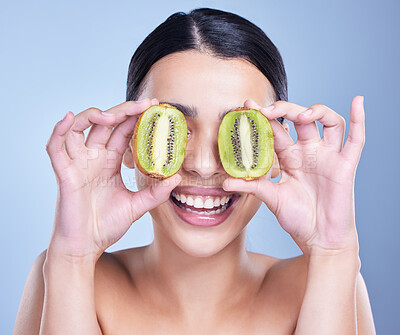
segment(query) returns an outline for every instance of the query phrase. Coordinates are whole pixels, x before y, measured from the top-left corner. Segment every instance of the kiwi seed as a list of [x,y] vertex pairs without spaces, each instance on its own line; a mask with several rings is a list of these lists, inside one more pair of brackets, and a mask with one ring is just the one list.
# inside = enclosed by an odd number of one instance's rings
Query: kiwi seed
[[187,125],[184,115],[176,108],[168,104],[161,104],[152,106],[143,112],[136,125],[134,132],[132,143],[132,150],[136,165],[141,172],[149,176],[159,179],[163,179],[171,176],[179,170],[184,159],[187,139]]
[[270,169],[272,165],[274,156],[274,140],[271,126],[267,118],[258,110],[241,107],[226,114],[220,125],[218,137],[218,147],[222,164],[226,172],[233,177],[248,180],[254,179],[266,174]]

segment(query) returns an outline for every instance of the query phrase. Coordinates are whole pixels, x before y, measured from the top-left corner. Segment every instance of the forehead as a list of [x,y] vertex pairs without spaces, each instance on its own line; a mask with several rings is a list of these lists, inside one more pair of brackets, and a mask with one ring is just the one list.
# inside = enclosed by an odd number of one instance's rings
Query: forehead
[[272,103],[274,95],[272,86],[267,79],[255,66],[243,59],[221,59],[204,52],[192,51],[186,51],[168,55],[154,64],[145,78],[145,88],[141,98],[156,98],[161,102],[168,102],[188,106],[197,111],[198,116],[205,115],[204,111],[209,110],[219,111],[218,116],[223,112],[243,105],[244,101],[249,98],[254,100],[261,106]]

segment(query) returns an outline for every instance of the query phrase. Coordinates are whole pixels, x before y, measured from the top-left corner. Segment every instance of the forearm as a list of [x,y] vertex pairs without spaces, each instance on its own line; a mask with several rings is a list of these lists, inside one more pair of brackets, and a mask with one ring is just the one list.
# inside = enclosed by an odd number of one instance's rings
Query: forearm
[[44,305],[40,330],[40,335],[82,334],[93,335],[102,334],[97,319],[95,306],[94,285],[94,278],[95,262],[87,259],[67,259],[61,256],[48,252],[46,260],[43,267],[43,272],[45,287]]
[[357,334],[356,311],[356,290],[357,278],[360,267],[360,261],[356,252],[351,252],[334,255],[313,255],[308,258],[308,273],[305,293],[300,311],[295,334],[298,335],[307,334],[317,334],[321,335],[330,334],[339,334],[343,335],[350,334]]

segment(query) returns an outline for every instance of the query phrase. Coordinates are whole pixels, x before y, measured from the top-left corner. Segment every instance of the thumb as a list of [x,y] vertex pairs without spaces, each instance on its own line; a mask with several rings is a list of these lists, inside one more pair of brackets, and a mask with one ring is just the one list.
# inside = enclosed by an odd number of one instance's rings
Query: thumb
[[265,177],[261,177],[254,180],[248,181],[242,180],[244,179],[228,178],[223,182],[223,188],[225,191],[236,192],[242,192],[249,193],[255,196],[264,202],[274,215],[276,213],[278,206],[278,185],[272,182]]
[[147,212],[152,209],[167,201],[172,191],[180,182],[182,178],[178,173],[168,178],[160,181],[156,181],[146,188],[140,191],[135,192],[131,192],[131,208],[131,223],[137,220]]

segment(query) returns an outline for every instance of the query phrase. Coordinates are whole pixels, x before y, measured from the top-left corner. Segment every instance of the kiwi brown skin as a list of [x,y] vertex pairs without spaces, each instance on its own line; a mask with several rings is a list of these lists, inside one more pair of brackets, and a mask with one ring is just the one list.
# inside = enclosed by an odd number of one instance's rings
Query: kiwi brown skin
[[[252,176],[246,177],[238,177],[231,174],[227,172],[231,178],[245,180],[245,181],[249,181],[257,179],[262,177],[266,175],[272,167],[271,165],[271,168],[264,173],[263,175],[251,177]],[[261,111],[255,108],[254,108],[239,107],[235,109],[226,114],[227,116],[229,113],[238,112],[244,112],[252,110],[258,111],[261,114],[267,119],[268,123],[269,123],[268,119],[261,113]]]
[[177,109],[169,104],[160,104],[158,105],[152,105],[141,114],[135,126],[133,135],[131,143],[131,148],[133,155],[135,165],[141,173],[149,177],[161,180],[171,177],[176,173],[172,175],[167,177],[161,174],[156,173],[147,171],[144,167],[141,166],[137,153],[137,136],[140,123],[143,116],[147,110],[155,106],[159,106],[161,107]]

